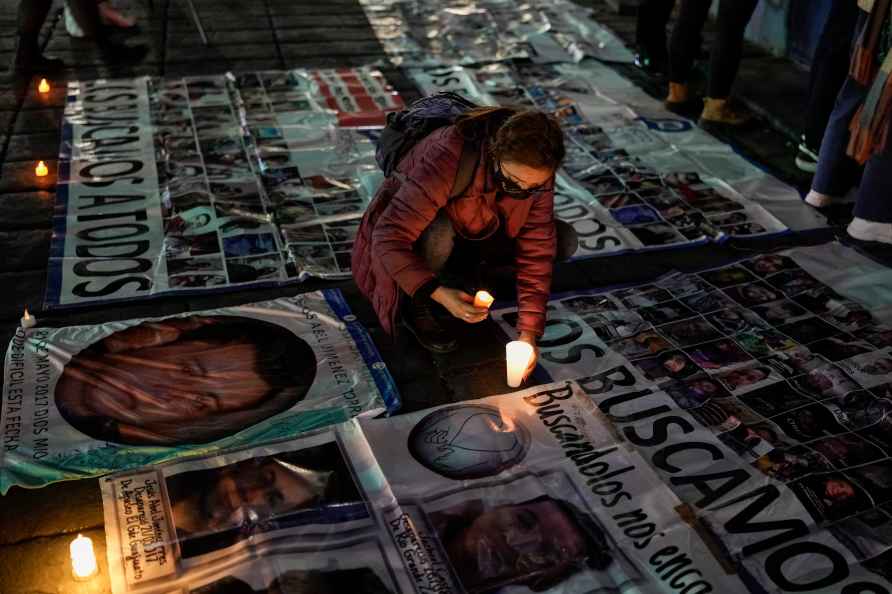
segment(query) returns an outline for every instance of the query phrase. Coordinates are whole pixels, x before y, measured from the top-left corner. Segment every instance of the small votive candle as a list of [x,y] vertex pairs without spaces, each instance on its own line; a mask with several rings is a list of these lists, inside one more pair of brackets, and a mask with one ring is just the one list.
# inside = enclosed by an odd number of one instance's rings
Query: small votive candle
[[20,320],[20,326],[23,328],[33,328],[36,324],[36,318],[29,313],[26,308],[23,315]]
[[98,571],[97,562],[93,547],[92,540],[80,534],[70,543],[70,554],[72,566],[72,572],[75,579],[80,580],[85,580],[95,575]]
[[473,305],[478,308],[484,308],[488,309],[492,305],[494,298],[490,293],[484,290],[480,290],[476,292]]
[[514,388],[519,387],[524,378],[524,375],[529,365],[534,353],[533,346],[524,341],[512,341],[506,344],[506,358],[507,380],[508,386]]
[[35,175],[38,177],[42,177],[47,176],[49,172],[45,162],[40,160],[35,168]]
[[41,94],[47,94],[50,90],[50,86],[48,82],[45,78],[42,78],[38,85],[38,92]]

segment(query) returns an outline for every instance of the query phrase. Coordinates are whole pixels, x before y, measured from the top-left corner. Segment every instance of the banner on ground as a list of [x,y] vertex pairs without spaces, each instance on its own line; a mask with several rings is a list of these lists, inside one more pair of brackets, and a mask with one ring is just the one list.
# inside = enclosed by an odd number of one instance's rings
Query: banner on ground
[[738,577],[728,573],[691,524],[688,511],[641,458],[614,435],[589,398],[573,382],[565,382],[448,406],[382,421],[358,420],[282,443],[131,472],[102,479],[110,574],[114,593],[305,592],[494,592],[576,594],[596,592],[737,592],[744,589]]
[[755,167],[728,147],[686,120],[663,110],[658,103],[604,66],[594,63],[579,65],[521,65],[491,64],[479,67],[445,66],[410,69],[410,75],[426,95],[444,90],[456,91],[479,103],[523,105],[551,112],[559,118],[565,131],[567,156],[556,182],[555,215],[573,226],[580,240],[574,257],[581,258],[712,242],[825,227],[827,222],[802,202],[798,192]]
[[467,64],[525,58],[542,63],[579,61],[589,56],[606,61],[632,63],[634,56],[612,32],[591,19],[592,10],[566,0],[537,0],[520,4],[491,0],[435,2],[431,0],[361,0],[365,13],[379,41],[393,63],[402,66],[423,66],[435,64]]
[[[553,379],[576,380],[624,439],[643,455],[682,501],[689,506],[746,579],[771,592],[892,592],[892,317],[892,276],[888,269],[837,243],[758,256],[696,274],[672,274],[643,285],[559,296],[550,302],[546,333],[540,343],[540,363]],[[506,329],[513,328],[516,311],[507,309],[492,314]]]
[[3,447],[0,457],[0,494],[13,485],[36,487],[61,480],[93,476],[187,455],[267,442],[358,416],[394,411],[400,405],[395,385],[369,336],[350,311],[338,290],[328,290],[248,305],[190,313],[172,317],[60,328],[18,329],[6,353],[1,422]]
[[403,102],[375,69],[298,70],[160,80],[148,78],[70,82],[65,112],[46,306],[59,307],[253,284],[276,284],[313,276],[332,278],[350,276],[349,256],[356,227],[373,189],[363,178],[376,172],[373,142],[387,112],[403,107]]

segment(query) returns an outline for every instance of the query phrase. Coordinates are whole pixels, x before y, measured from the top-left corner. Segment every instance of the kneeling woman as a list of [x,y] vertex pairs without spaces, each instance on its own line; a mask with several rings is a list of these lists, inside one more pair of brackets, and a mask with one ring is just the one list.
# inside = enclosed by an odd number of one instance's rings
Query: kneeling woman
[[[352,271],[358,285],[372,303],[386,332],[393,333],[400,308],[402,319],[424,347],[439,353],[455,349],[456,341],[438,322],[432,310],[436,302],[461,321],[474,324],[486,318],[489,310],[473,306],[473,297],[464,291],[442,285],[438,276],[455,247],[493,264],[492,255],[500,251],[510,253],[516,273],[518,306],[517,337],[535,346],[544,329],[554,260],[571,255],[576,248],[576,236],[571,227],[553,218],[554,175],[565,154],[562,131],[555,119],[541,112],[502,107],[480,107],[461,115],[455,124],[438,129],[416,144],[401,160],[393,174],[384,181],[361,222],[352,254]],[[476,168],[466,191],[451,198],[466,140],[478,147]]]

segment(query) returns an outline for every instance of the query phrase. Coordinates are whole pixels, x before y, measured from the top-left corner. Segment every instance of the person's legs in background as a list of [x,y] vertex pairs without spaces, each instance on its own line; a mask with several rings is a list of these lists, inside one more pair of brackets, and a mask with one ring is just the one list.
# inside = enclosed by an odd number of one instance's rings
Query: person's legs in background
[[670,111],[684,113],[690,106],[692,99],[690,94],[689,81],[694,62],[700,47],[701,33],[707,18],[712,0],[681,0],[678,17],[672,32],[669,48],[669,93],[664,104]]
[[817,157],[830,116],[841,88],[847,78],[850,62],[852,40],[859,14],[857,3],[850,0],[833,0],[829,13],[814,54],[810,73],[809,94],[806,109],[806,122],[796,160],[797,168],[812,173],[817,169]]
[[666,28],[675,4],[675,0],[643,0],[638,7],[636,26],[636,40],[637,52],[635,62],[637,66],[649,72],[655,73],[664,72],[668,61],[668,54]]
[[[823,135],[815,174],[811,186],[811,190],[805,198],[806,202],[817,209],[829,206],[833,200],[843,197],[857,182],[861,168],[856,161],[847,155],[847,148],[850,138],[849,127],[855,113],[864,100],[868,89],[848,76],[838,94]],[[862,14],[856,25],[854,36],[856,39],[867,23],[867,17]]]
[[880,242],[892,244],[892,188],[892,152],[887,150],[871,157],[864,166],[864,172],[857,195],[854,211],[854,218],[847,229],[850,236],[859,240]]
[[20,0],[18,8],[18,35],[15,51],[8,78],[29,76],[32,72],[50,72],[60,70],[64,65],[61,60],[46,58],[42,53],[39,42],[39,34],[52,6],[52,0]]
[[707,95],[700,119],[701,124],[739,125],[748,121],[747,117],[732,110],[728,103],[732,87],[739,68],[742,52],[745,29],[759,0],[720,0],[717,22],[718,30],[714,44],[711,49]]

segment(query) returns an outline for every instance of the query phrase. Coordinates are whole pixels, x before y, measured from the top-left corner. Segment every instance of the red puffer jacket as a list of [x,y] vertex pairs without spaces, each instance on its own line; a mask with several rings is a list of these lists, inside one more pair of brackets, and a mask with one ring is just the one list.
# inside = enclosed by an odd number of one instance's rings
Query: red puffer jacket
[[464,141],[453,125],[437,130],[417,144],[401,161],[393,174],[384,181],[362,219],[352,251],[352,271],[359,288],[370,300],[385,331],[392,334],[395,327],[400,291],[410,295],[435,276],[422,257],[413,250],[413,244],[444,207],[457,233],[465,238],[482,239],[503,220],[506,227],[503,232],[516,240],[517,289],[519,312],[517,330],[543,335],[556,246],[553,210],[553,192],[540,192],[525,200],[513,199],[498,192],[486,161],[485,140],[474,178],[462,196],[449,200],[457,170]]

